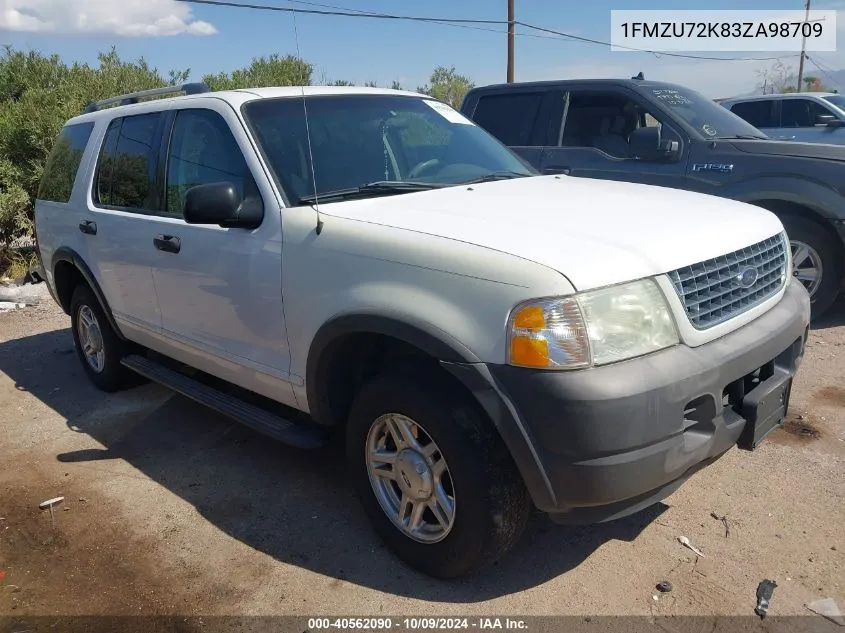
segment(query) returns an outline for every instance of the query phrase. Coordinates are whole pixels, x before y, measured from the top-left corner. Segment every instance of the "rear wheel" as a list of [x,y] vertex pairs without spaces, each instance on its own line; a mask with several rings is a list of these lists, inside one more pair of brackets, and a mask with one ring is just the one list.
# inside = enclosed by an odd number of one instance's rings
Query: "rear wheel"
[[77,353],[84,369],[90,380],[100,389],[107,392],[113,392],[129,385],[132,375],[120,362],[126,351],[123,343],[111,327],[98,300],[88,286],[79,284],[74,291],[71,302],[71,316],[73,337]]
[[520,476],[501,439],[468,396],[436,372],[405,371],[377,376],[360,391],[353,404],[347,431],[347,452],[357,493],[376,530],[394,552],[408,564],[434,577],[445,578],[467,574],[503,555],[520,537],[530,512],[530,500]]
[[810,220],[794,216],[786,216],[781,218],[790,240],[792,255],[792,276],[801,282],[810,294],[813,318],[821,316],[833,303],[837,298],[842,270],[842,253],[833,237],[819,225]]

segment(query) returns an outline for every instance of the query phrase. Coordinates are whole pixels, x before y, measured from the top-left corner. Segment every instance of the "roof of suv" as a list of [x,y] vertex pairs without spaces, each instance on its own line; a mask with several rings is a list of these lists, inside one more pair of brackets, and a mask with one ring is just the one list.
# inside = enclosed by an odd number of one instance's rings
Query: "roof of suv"
[[580,79],[549,80],[530,82],[509,83],[488,85],[481,87],[474,88],[472,92],[491,90],[515,90],[529,88],[544,88],[561,86],[591,84],[592,85],[624,85],[632,88],[669,87],[688,90],[682,86],[665,82],[647,80],[616,78],[605,78],[601,79],[585,78]]
[[825,92],[802,92],[798,93],[783,93],[745,96],[725,98],[717,100],[721,103],[732,103],[748,101],[768,100],[779,99],[791,99],[813,97],[823,98],[836,95],[839,93]]
[[407,91],[390,89],[353,86],[283,86],[206,92],[195,94],[141,101],[137,103],[104,108],[93,112],[81,114],[67,122],[74,123],[114,117],[119,113],[127,113],[137,110],[147,111],[157,109],[153,106],[164,108],[173,103],[212,97],[239,105],[245,102],[260,99],[311,96],[360,95],[396,95],[414,97],[428,97],[428,95]]

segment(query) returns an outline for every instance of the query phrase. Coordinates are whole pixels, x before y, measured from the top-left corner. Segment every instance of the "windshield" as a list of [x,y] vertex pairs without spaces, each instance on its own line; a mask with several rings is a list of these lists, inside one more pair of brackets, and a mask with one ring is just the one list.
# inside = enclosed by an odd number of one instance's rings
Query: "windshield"
[[685,121],[703,137],[708,139],[723,138],[751,137],[756,138],[768,138],[765,134],[741,118],[715,102],[692,90],[667,86],[660,87],[644,87],[640,89],[652,99],[660,103]]
[[[311,144],[310,153],[302,98],[263,99],[248,103],[244,109],[246,120],[253,131],[279,183],[294,205],[299,205],[314,199],[315,185],[318,196],[378,184],[365,188],[368,195],[414,191],[420,188],[446,186],[473,181],[495,174],[499,177],[534,175],[534,171],[484,130],[470,122],[452,108],[436,101],[413,97],[389,95],[344,95],[340,96],[308,96],[306,102]],[[313,154],[313,177],[308,154]],[[397,185],[412,182],[414,187]]]
[[835,106],[841,110],[845,111],[845,96],[839,95],[833,95],[825,96],[822,98]]

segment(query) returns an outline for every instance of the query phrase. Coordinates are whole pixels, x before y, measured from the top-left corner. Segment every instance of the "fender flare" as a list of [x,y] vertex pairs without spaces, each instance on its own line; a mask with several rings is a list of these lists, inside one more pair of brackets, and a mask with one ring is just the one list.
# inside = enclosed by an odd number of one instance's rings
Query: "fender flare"
[[[126,340],[119,328],[102,290],[93,273],[79,254],[69,247],[64,246],[57,248],[53,255],[51,263],[54,281],[55,277],[56,266],[61,262],[65,262],[73,265],[82,276],[95,295],[111,327],[115,333],[122,341]],[[57,287],[56,291],[57,299],[59,294]],[[68,313],[69,308],[62,307]]]
[[335,316],[320,327],[312,341],[306,365],[306,391],[311,418],[320,423],[332,423],[325,388],[326,352],[333,342],[348,334],[362,333],[387,335],[414,346],[438,360],[441,366],[463,385],[475,401],[488,416],[511,454],[524,480],[535,503],[540,507],[554,507],[556,503],[555,495],[548,476],[527,429],[513,405],[495,383],[486,365],[476,355],[448,333],[430,324],[409,317],[405,314],[372,311],[351,313]]
[[324,374],[328,366],[324,352],[335,342],[348,334],[381,334],[400,340],[421,350],[438,360],[460,363],[476,363],[481,361],[472,352],[448,333],[430,324],[411,318],[404,314],[372,310],[336,315],[324,323],[317,331],[311,343],[306,364],[306,390],[310,414],[316,421],[324,423],[330,418],[325,392],[321,387],[324,383]]

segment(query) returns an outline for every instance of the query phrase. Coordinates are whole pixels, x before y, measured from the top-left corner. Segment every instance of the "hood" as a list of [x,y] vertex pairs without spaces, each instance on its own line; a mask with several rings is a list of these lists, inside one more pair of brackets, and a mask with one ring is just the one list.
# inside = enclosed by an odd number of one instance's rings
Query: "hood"
[[747,140],[743,139],[728,141],[738,150],[748,154],[769,155],[802,158],[813,158],[836,161],[845,161],[845,146],[832,144],[799,142],[787,140]]
[[731,252],[773,236],[783,230],[780,221],[769,212],[750,205],[718,197],[653,186],[562,176],[541,176],[320,205],[320,213],[457,240],[511,254],[549,267],[565,275],[579,291],[656,275]]

